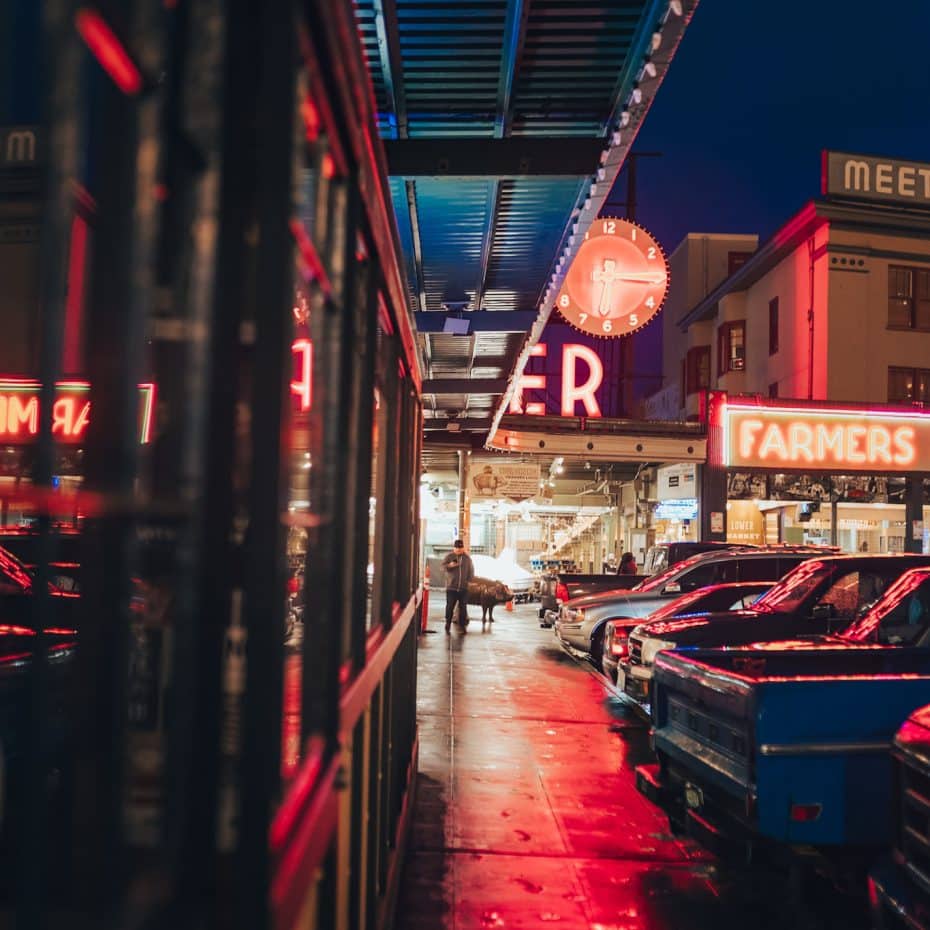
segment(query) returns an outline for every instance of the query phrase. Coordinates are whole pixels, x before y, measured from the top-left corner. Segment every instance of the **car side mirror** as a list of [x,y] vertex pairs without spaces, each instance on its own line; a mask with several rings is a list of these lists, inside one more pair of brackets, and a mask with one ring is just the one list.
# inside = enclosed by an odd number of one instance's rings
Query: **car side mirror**
[[680,583],[676,582],[669,582],[662,590],[662,594],[667,595],[673,594],[677,594],[681,593],[681,587]]

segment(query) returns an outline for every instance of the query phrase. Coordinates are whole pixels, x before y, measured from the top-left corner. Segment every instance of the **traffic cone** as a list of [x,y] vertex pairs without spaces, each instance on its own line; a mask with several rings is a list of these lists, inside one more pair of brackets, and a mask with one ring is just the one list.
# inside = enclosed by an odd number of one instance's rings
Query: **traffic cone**
[[511,613],[514,609],[514,605],[513,600],[510,600],[506,602],[505,609]]

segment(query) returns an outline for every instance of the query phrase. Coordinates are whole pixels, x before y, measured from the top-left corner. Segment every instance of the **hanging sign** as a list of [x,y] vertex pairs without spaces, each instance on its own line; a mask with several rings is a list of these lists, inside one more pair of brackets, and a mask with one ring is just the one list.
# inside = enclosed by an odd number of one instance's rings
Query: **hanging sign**
[[569,269],[556,302],[559,312],[570,324],[591,335],[610,338],[626,336],[645,326],[660,310],[668,291],[669,271],[665,256],[657,241],[644,229],[626,219],[600,218],[593,222]]
[[468,489],[472,499],[479,498],[501,499],[505,498],[517,500],[531,498],[539,494],[540,469],[538,464],[528,464],[497,462],[491,463],[485,462],[470,462],[468,478]]

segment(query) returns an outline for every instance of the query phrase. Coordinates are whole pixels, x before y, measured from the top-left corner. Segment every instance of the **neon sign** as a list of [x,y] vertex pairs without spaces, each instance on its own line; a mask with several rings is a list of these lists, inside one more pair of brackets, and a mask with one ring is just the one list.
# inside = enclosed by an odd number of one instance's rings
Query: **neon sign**
[[[40,383],[32,380],[0,379],[0,442],[19,444],[32,441],[38,436],[40,426],[39,405]],[[79,443],[84,440],[90,417],[91,405],[89,397],[90,384],[81,380],[56,383],[56,397],[52,410],[52,435],[56,440],[66,443]],[[140,403],[139,416],[139,440],[142,445],[151,441],[155,392],[154,383],[139,384]]]
[[930,463],[930,415],[881,411],[724,405],[720,411],[724,434],[724,463],[727,467],[841,469],[845,471],[900,472],[926,469]]
[[291,350],[295,367],[295,378],[290,381],[290,393],[297,398],[297,402],[300,412],[308,412],[312,405],[313,346],[310,338],[298,338],[292,343]]
[[[576,403],[582,403],[587,417],[598,418],[602,415],[595,393],[602,384],[604,376],[603,363],[595,351],[587,346],[576,344],[565,344],[562,349],[561,416],[574,416]],[[524,405],[523,392],[530,389],[545,391],[547,387],[547,375],[543,374],[521,375],[511,399],[510,413],[540,416],[546,413],[545,404],[538,402],[528,402]],[[588,376],[582,384],[577,383],[577,363],[580,359],[588,366]],[[548,346],[544,343],[539,343],[530,349],[530,356],[546,357]]]

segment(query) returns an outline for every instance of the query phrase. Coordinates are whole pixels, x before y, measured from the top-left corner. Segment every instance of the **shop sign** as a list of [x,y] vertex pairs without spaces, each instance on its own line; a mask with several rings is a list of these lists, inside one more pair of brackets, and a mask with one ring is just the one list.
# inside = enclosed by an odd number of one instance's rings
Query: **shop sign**
[[765,526],[764,515],[752,501],[735,501],[728,504],[727,529],[727,542],[756,545],[763,545],[765,541]]
[[825,195],[860,200],[877,201],[911,206],[930,207],[930,163],[926,163],[829,151],[823,154],[822,191]]
[[733,468],[802,469],[841,469],[845,472],[902,472],[927,469],[930,465],[930,415],[861,410],[744,406],[723,403],[722,413],[724,466]]
[[711,533],[722,533],[724,529],[724,512],[711,512],[710,517]]
[[696,519],[698,514],[698,502],[695,498],[686,499],[668,500],[657,503],[655,510],[655,517],[661,519],[683,521]]
[[470,462],[468,476],[468,490],[472,498],[521,500],[534,497],[539,493],[540,469],[538,464],[493,462]]
[[[40,396],[40,383],[32,380],[0,379],[0,443],[27,444],[36,439],[40,428],[39,404]],[[65,443],[81,443],[85,438],[91,412],[90,387],[89,382],[69,381],[56,383],[56,397],[52,411],[52,435],[57,441]],[[155,385],[151,383],[139,384],[139,441],[144,444],[151,440],[155,390]]]
[[672,500],[686,500],[696,498],[696,465],[688,463],[661,467],[657,469],[657,485],[656,496],[659,501]]
[[668,265],[662,249],[649,232],[628,220],[606,217],[595,220],[591,225],[568,271],[556,301],[559,313],[573,326],[590,335],[611,338],[627,336],[646,325],[659,311],[667,294],[669,279]]
[[298,410],[303,413],[310,411],[312,403],[313,347],[310,338],[299,338],[294,340],[291,347],[294,376],[290,383],[290,393],[295,400],[295,404]]

